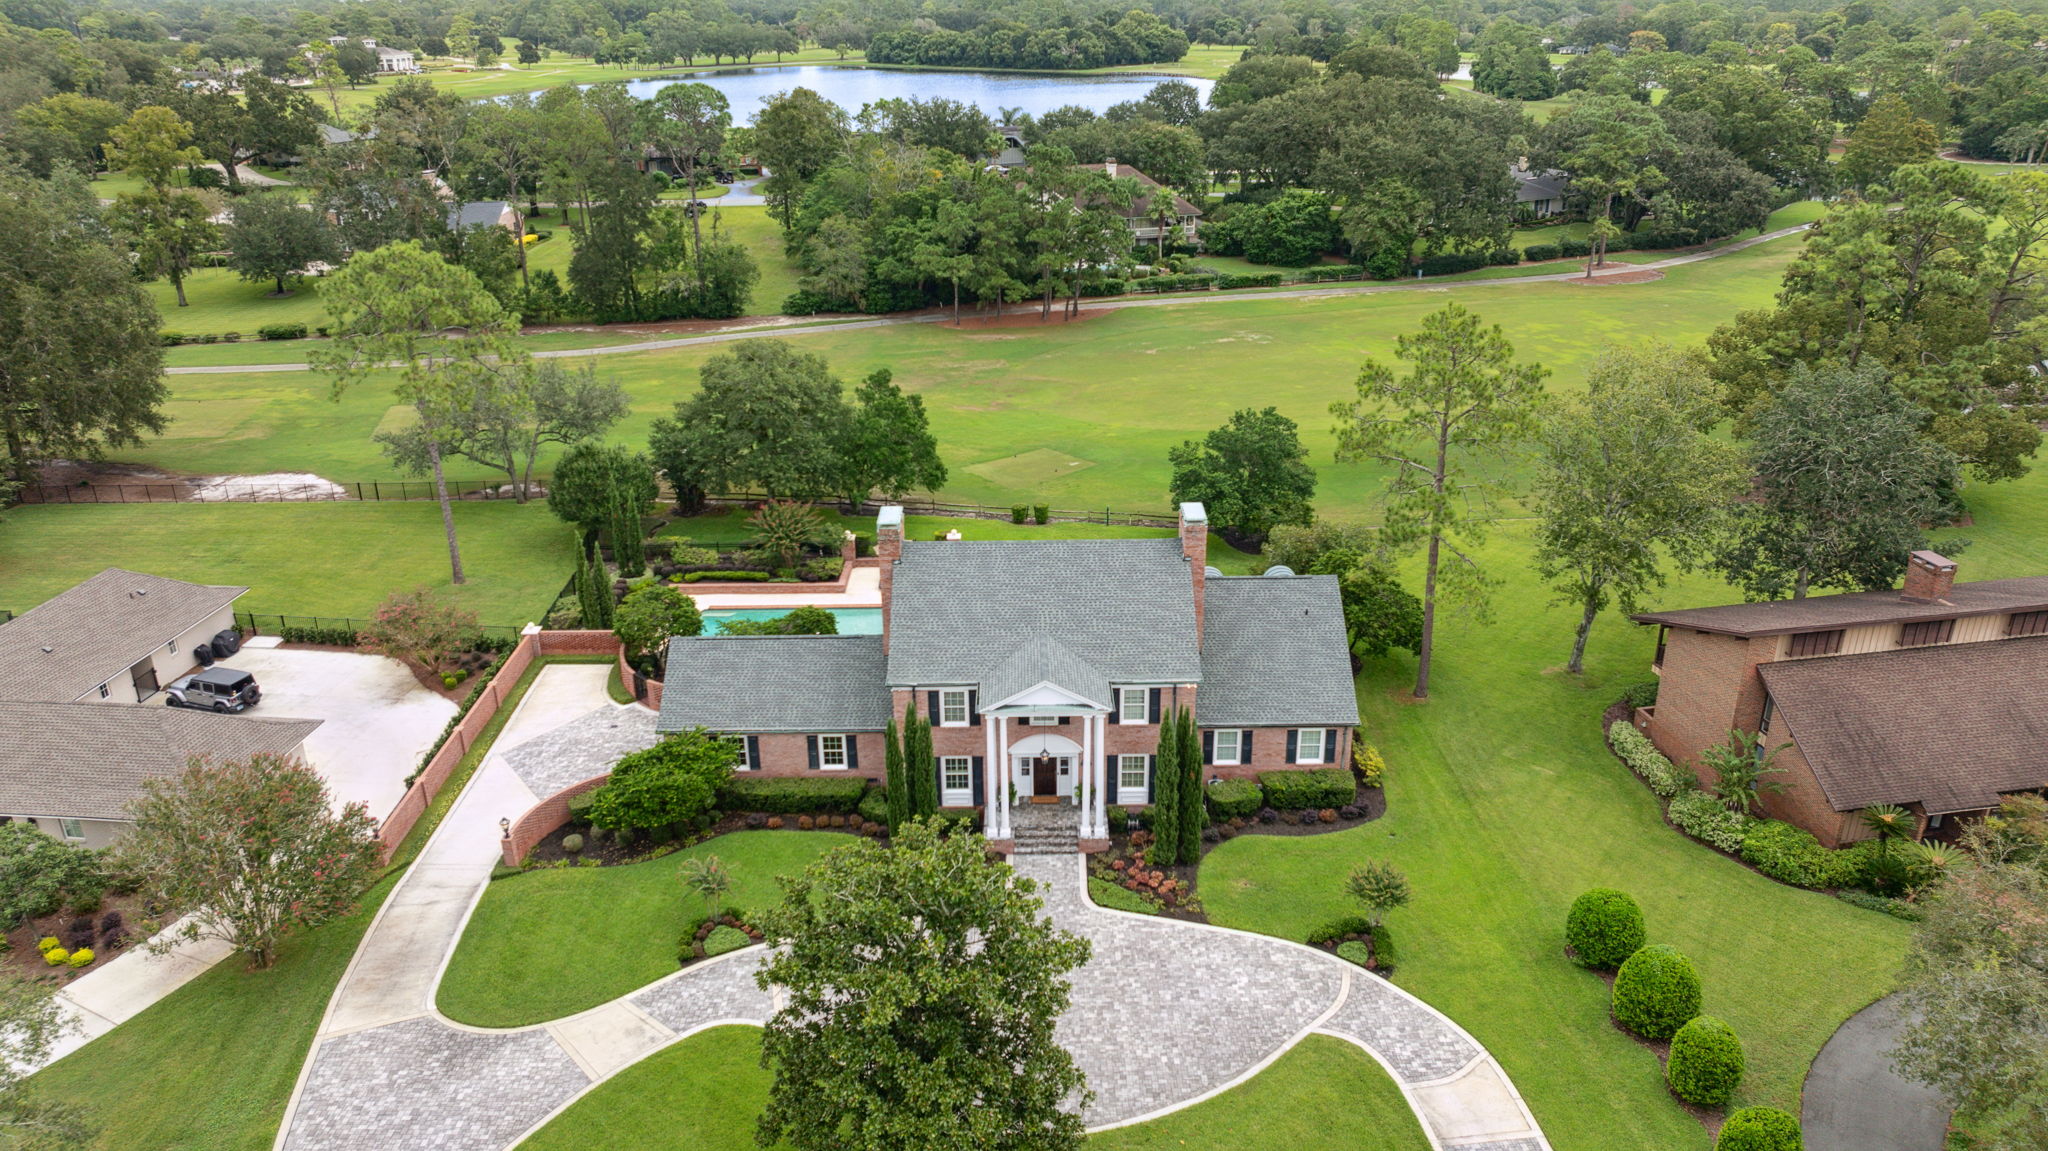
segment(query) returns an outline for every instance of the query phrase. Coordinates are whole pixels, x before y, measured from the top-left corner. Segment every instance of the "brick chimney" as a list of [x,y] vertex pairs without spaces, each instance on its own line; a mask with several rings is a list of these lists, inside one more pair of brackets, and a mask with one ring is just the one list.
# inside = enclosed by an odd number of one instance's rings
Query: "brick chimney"
[[875,553],[879,561],[879,589],[882,617],[882,640],[884,652],[888,652],[891,630],[891,619],[893,568],[902,555],[903,540],[904,512],[902,506],[888,505],[880,508],[877,515]]
[[1203,504],[1193,501],[1180,503],[1178,531],[1182,552],[1191,569],[1197,647],[1202,643],[1205,606],[1206,558],[1208,533],[1206,511]]
[[1924,604],[1945,603],[1952,588],[1957,567],[1955,562],[1929,549],[1910,552],[1901,598],[1908,602]]

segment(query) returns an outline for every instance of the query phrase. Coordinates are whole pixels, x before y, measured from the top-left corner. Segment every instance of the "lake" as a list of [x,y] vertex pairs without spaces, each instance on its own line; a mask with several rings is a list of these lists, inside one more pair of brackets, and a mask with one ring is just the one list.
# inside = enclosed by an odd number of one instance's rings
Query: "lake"
[[661,87],[679,80],[700,81],[726,94],[736,124],[750,124],[766,97],[798,87],[809,88],[854,115],[864,105],[886,98],[948,98],[977,106],[994,119],[999,108],[1018,108],[1035,116],[1062,106],[1078,105],[1100,112],[1117,103],[1141,98],[1154,85],[1175,78],[1195,86],[1205,105],[1213,80],[1148,74],[989,73],[965,71],[902,71],[869,67],[792,64],[628,81],[627,88],[635,98],[649,98]]

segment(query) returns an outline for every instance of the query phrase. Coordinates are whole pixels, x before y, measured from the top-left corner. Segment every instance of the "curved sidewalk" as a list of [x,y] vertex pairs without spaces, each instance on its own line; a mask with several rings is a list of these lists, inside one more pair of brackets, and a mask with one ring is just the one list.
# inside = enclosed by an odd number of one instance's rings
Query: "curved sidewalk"
[[[524,1028],[488,1031],[447,1021],[432,1006],[436,986],[497,858],[498,821],[535,801],[508,757],[495,749],[373,923],[330,1005],[275,1144],[282,1151],[378,1151],[405,1144],[447,1151],[496,1151],[513,1146],[602,1080],[683,1036],[722,1023],[763,1024],[778,1004],[753,981],[761,951],[748,949],[692,966],[619,999],[570,1017]],[[1129,1125],[1184,1107],[1249,1079],[1314,1030],[1347,1039],[1371,1053],[1396,1079],[1435,1147],[1478,1151],[1548,1151],[1535,1121],[1494,1060],[1456,1023],[1399,989],[1321,951],[1272,937],[1101,909],[1087,900],[1082,856],[1024,856],[1013,862],[1019,874],[1038,880],[1052,921],[1092,940],[1094,956],[1073,978],[1073,1003],[1057,1029],[1097,1095],[1085,1116],[1092,1129]],[[498,740],[506,753],[574,723],[604,723],[606,666],[554,665],[543,670]]]

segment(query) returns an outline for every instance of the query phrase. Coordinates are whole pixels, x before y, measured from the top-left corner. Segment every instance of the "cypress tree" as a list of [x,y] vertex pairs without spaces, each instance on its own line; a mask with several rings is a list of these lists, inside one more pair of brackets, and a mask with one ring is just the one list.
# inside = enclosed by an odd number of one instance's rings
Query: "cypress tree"
[[574,592],[577,598],[581,627],[593,629],[601,627],[600,618],[602,612],[595,599],[595,583],[593,579],[587,551],[580,550],[578,564],[574,579]]
[[630,490],[620,487],[614,482],[610,524],[614,547],[614,554],[621,576],[629,579],[642,575],[645,569],[644,522],[641,508]]
[[893,835],[909,815],[910,801],[908,782],[905,775],[904,752],[898,725],[893,718],[888,723],[885,735],[885,785],[888,804],[888,825]]
[[1148,861],[1154,866],[1171,866],[1179,861],[1183,817],[1179,797],[1182,774],[1179,765],[1178,708],[1162,718],[1153,772],[1153,796],[1148,816],[1156,839],[1148,854]]
[[1178,734],[1179,738],[1178,756],[1183,775],[1179,797],[1181,810],[1179,852],[1179,861],[1183,864],[1195,864],[1200,862],[1205,797],[1204,778],[1205,765],[1202,760],[1200,735],[1192,709],[1179,710]]
[[590,593],[595,610],[595,618],[586,617],[586,627],[602,630],[609,630],[614,626],[615,606],[611,577],[605,568],[597,546],[593,540],[586,557]]
[[939,800],[930,724],[918,715],[914,700],[906,708],[903,755],[904,767],[910,784],[911,814],[918,817],[928,817],[937,814]]

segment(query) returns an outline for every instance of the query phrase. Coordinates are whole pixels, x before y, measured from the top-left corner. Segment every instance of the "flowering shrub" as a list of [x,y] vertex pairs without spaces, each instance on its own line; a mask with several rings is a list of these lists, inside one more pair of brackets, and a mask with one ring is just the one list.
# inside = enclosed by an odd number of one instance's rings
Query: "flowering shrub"
[[1674,764],[1657,750],[1652,742],[1625,720],[1617,720],[1609,729],[1609,741],[1616,755],[1660,797],[1671,798],[1695,783],[1692,774]]

